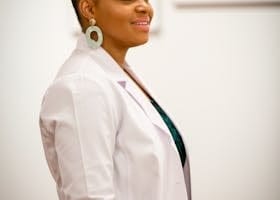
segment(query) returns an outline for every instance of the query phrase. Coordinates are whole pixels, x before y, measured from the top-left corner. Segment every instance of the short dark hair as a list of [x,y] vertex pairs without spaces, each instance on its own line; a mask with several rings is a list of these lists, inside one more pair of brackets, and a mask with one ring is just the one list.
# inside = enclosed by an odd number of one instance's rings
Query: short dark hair
[[72,0],[72,4],[74,8],[75,12],[79,22],[81,23],[80,20],[80,18],[78,10],[78,0]]

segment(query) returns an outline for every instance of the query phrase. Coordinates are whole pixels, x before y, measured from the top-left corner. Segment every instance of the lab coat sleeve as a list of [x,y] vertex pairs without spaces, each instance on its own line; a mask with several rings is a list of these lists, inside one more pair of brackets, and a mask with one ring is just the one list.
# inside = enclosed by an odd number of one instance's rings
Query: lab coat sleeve
[[[51,87],[46,95],[42,106],[41,119],[41,128],[43,137],[43,141],[48,163],[55,178],[58,186],[58,193],[62,196],[61,199],[74,200],[115,200],[114,181],[113,157],[115,145],[115,140],[119,118],[118,115],[116,102],[114,100],[113,94],[108,85],[80,77],[70,81],[65,80],[59,81]],[[48,137],[53,137],[53,143],[52,145]],[[52,123],[52,130],[49,130]]]

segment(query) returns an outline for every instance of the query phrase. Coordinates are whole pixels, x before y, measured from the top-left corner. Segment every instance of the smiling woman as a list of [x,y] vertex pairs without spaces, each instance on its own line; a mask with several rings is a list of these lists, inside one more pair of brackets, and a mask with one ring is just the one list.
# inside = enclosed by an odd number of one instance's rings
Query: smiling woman
[[44,149],[50,170],[57,184],[57,189],[60,200],[154,200],[191,200],[191,192],[189,160],[182,137],[175,125],[124,59],[129,48],[141,45],[147,42],[149,38],[150,26],[153,16],[153,10],[149,1],[141,0],[77,0],[72,1],[83,31],[80,36],[76,48],[57,74],[55,81],[51,84],[44,96],[40,116],[40,125]]

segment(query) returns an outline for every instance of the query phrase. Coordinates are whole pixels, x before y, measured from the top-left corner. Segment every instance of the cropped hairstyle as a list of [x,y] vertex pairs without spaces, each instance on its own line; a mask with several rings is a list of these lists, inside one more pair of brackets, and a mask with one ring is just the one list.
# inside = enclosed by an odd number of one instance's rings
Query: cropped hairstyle
[[74,8],[77,18],[80,24],[81,24],[81,22],[78,10],[78,0],[72,0],[72,4]]

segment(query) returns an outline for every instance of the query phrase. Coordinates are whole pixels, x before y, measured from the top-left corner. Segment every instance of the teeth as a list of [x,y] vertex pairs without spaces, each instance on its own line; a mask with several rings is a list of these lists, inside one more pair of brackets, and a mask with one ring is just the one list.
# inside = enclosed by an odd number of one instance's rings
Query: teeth
[[148,25],[148,22],[137,22],[134,24],[139,25]]

